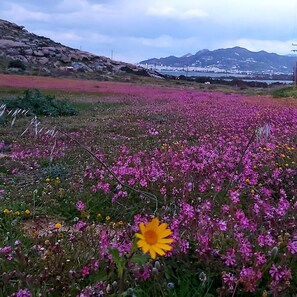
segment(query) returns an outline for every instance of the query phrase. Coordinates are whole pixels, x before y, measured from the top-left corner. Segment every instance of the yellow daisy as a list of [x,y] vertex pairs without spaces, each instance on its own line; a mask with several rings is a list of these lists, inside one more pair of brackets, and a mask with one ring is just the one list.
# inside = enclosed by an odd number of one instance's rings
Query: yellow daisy
[[161,256],[165,255],[165,251],[169,251],[173,248],[169,245],[173,242],[173,238],[165,238],[172,234],[172,231],[168,227],[166,223],[159,224],[159,218],[154,218],[145,225],[142,223],[139,224],[139,228],[141,233],[136,233],[136,237],[139,238],[137,245],[145,253],[149,252],[152,259],[156,258],[157,254]]
[[56,229],[60,229],[62,226],[62,224],[58,223],[56,223],[55,226]]

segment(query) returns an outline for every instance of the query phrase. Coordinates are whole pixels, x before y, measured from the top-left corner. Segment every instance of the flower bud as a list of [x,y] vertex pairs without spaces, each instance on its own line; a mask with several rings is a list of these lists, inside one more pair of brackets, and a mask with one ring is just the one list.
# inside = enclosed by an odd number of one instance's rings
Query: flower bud
[[161,266],[159,261],[155,261],[154,266],[155,268],[159,270],[161,267]]
[[170,282],[168,283],[167,284],[167,288],[169,289],[173,289],[174,287],[174,283]]
[[203,272],[202,271],[199,275],[199,280],[204,283],[205,282],[207,278],[206,279],[206,274]]
[[271,251],[271,254],[274,258],[278,253],[278,247],[274,246],[276,247],[273,247]]

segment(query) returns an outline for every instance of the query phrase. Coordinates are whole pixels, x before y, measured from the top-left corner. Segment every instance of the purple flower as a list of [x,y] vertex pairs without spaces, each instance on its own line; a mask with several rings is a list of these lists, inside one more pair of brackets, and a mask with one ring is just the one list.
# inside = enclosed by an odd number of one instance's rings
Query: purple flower
[[219,229],[222,231],[226,231],[227,229],[227,225],[226,221],[222,220],[221,219],[218,223]]
[[262,273],[259,271],[255,270],[251,267],[245,268],[244,266],[240,273],[240,277],[244,287],[246,291],[250,292],[254,292],[256,288],[258,280],[260,280],[262,276]]
[[256,252],[254,255],[255,255],[256,261],[257,266],[260,266],[266,263],[267,261],[265,254]]
[[144,266],[146,267],[142,267],[134,272],[135,274],[136,279],[139,280],[145,281],[145,280],[149,279],[150,275],[151,277],[152,268],[149,266]]
[[82,269],[82,275],[83,277],[89,275],[90,274],[90,270],[88,266],[84,266]]
[[20,240],[16,240],[14,244],[16,246],[17,246],[21,245],[21,241]]
[[4,246],[6,247],[0,248],[0,255],[1,253],[6,254],[12,252],[12,247],[8,246]]
[[233,290],[236,284],[237,280],[237,278],[233,275],[235,274],[230,273],[226,273],[223,277],[223,279],[224,283],[228,285],[229,289],[229,290]]
[[80,200],[78,201],[77,201],[76,205],[76,209],[81,212],[82,211],[85,209],[85,204]]
[[229,196],[233,204],[237,204],[240,200],[240,196],[239,192],[235,191],[229,191]]
[[158,135],[160,133],[154,128],[152,128],[148,130],[148,134],[154,136]]
[[235,250],[234,248],[230,248],[227,252],[227,254],[223,256],[222,255],[222,259],[224,260],[225,265],[230,266],[235,266],[236,264]]
[[31,297],[32,295],[32,293],[27,289],[20,289],[16,294],[15,296],[18,297]]
[[276,280],[278,281],[279,280],[282,278],[281,268],[279,265],[278,267],[274,264],[273,264],[270,269],[269,272],[272,277]]
[[82,231],[87,227],[87,223],[81,220],[80,220],[74,225],[76,226],[74,226],[76,230],[81,231]]
[[287,248],[290,253],[293,254],[297,253],[297,241],[289,241],[287,245]]

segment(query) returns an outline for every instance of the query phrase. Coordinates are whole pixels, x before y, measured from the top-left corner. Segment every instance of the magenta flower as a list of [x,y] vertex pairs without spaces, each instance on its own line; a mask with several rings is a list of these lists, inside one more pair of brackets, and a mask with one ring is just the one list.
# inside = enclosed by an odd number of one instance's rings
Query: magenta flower
[[222,231],[226,231],[227,229],[227,225],[226,221],[222,220],[221,219],[218,223],[219,229]]
[[289,241],[287,245],[287,247],[288,251],[292,254],[296,254],[297,252],[297,241]]
[[263,274],[259,271],[255,270],[251,267],[245,268],[244,266],[240,273],[240,277],[243,285],[246,291],[250,292],[254,292],[256,288],[257,284],[257,282],[261,279],[262,275]]
[[90,270],[88,266],[84,266],[82,269],[82,276],[84,277],[90,274]]
[[17,292],[16,292],[15,296],[18,297],[31,297],[32,295],[32,293],[27,289],[21,289]]
[[226,255],[222,256],[222,258],[224,261],[225,265],[230,266],[234,266],[236,265],[236,261],[235,250],[234,248],[230,248],[227,252]]
[[83,231],[87,226],[87,223],[81,220],[79,220],[74,226],[75,229],[79,231]]
[[10,246],[6,246],[2,248],[0,248],[0,255],[1,253],[6,254],[12,252],[12,247]]
[[238,280],[237,279],[234,275],[235,274],[230,273],[226,273],[223,277],[223,282],[228,286],[229,290],[234,290],[235,287]]
[[82,211],[85,209],[85,204],[80,200],[78,201],[77,201],[76,205],[76,209],[81,212]]

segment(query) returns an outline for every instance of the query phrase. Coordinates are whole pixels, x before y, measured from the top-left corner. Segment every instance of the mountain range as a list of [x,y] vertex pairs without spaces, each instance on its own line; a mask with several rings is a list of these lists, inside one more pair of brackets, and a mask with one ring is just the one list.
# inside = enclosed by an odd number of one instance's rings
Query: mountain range
[[190,68],[198,70],[205,70],[221,72],[234,72],[261,73],[270,74],[281,73],[288,74],[293,72],[293,68],[297,61],[297,57],[292,56],[280,55],[263,51],[255,52],[249,50],[241,47],[235,47],[231,48],[214,50],[212,51],[205,49],[199,51],[195,54],[187,54],[180,57],[172,56],[161,58],[153,58],[139,62],[140,65],[150,68],[159,67],[186,68]]
[[91,53],[68,47],[43,36],[39,36],[35,34],[28,32],[24,27],[8,21],[0,19],[0,72],[5,73],[17,72],[29,74],[47,75],[54,76],[68,76],[104,80],[108,80],[116,78],[128,80],[127,72],[130,76],[132,74],[146,76],[158,77],[158,74],[155,72],[136,65],[110,59],[103,56],[98,56]]

